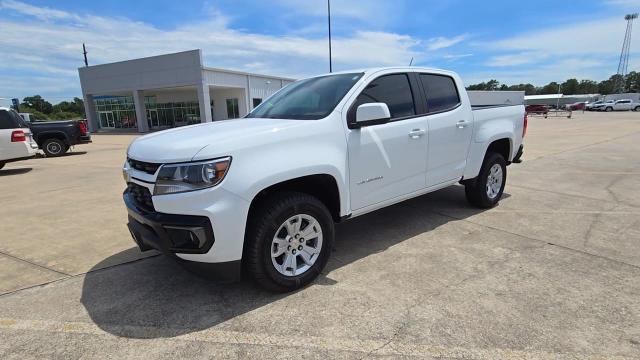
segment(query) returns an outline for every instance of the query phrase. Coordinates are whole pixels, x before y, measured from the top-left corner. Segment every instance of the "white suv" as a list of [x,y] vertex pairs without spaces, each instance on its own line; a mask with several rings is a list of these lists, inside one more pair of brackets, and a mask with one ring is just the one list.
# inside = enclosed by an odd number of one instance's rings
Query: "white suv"
[[4,167],[6,163],[34,157],[38,150],[38,146],[32,137],[31,130],[22,118],[14,110],[6,108],[0,107],[0,169]]

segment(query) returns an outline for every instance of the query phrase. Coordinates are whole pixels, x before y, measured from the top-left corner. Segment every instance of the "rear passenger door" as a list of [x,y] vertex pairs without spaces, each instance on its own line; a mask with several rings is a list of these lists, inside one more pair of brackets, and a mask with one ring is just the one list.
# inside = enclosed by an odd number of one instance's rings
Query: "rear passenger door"
[[380,76],[371,81],[350,106],[346,116],[349,124],[355,123],[356,110],[360,104],[381,102],[388,105],[392,119],[387,123],[355,128],[348,131],[348,146],[349,178],[352,210],[356,210],[377,204],[423,189],[425,185],[427,140],[427,125],[424,116],[424,107],[420,100],[420,90],[416,78],[405,73],[394,73]]
[[422,73],[419,76],[426,98],[427,115],[429,129],[428,152],[428,165],[426,175],[426,182],[428,187],[461,178],[465,167],[473,129],[473,118],[468,106],[462,106],[462,100],[459,93],[464,89],[459,89],[454,78],[446,75]]

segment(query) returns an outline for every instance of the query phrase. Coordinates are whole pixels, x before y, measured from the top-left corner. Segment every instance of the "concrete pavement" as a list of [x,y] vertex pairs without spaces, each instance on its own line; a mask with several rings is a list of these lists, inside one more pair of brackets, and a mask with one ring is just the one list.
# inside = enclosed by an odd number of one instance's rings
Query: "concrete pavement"
[[640,113],[585,113],[571,118],[530,118],[524,163],[509,167],[506,194],[498,207],[484,212],[467,206],[462,187],[451,187],[338,225],[336,244],[326,272],[312,286],[292,294],[276,295],[260,290],[249,282],[219,286],[194,276],[164,257],[138,253],[130,240],[120,195],[124,186],[119,171],[130,136],[97,135],[94,144],[78,148],[86,153],[55,159],[37,159],[9,165],[0,172],[0,219],[0,235],[0,358],[101,358],[105,357],[282,358],[380,358],[517,359],[640,358],[640,168]]

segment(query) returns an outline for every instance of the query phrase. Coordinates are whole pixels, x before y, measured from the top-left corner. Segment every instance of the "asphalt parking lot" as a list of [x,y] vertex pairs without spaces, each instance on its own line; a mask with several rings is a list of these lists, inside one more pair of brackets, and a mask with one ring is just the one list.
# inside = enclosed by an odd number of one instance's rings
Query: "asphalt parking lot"
[[575,113],[573,118],[530,118],[523,163],[509,167],[505,196],[498,207],[484,212],[467,206],[462,187],[451,187],[338,225],[336,242],[330,263],[318,281],[297,293],[276,295],[262,291],[249,282],[220,285],[195,277],[164,257],[138,251],[129,236],[121,194],[124,187],[120,170],[131,135],[94,135],[94,143],[76,148],[72,155],[53,159],[36,159],[7,165],[0,176],[0,358],[214,358],[354,358],[539,359],[623,359],[640,358],[640,113]]

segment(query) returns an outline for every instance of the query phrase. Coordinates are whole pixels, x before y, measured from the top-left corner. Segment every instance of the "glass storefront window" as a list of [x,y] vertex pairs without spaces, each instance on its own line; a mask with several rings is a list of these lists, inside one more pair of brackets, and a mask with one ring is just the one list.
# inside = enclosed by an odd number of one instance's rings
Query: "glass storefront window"
[[[158,129],[195,124],[200,123],[200,113],[198,101],[158,103],[156,96],[145,96],[144,100],[146,112],[147,121],[151,129]],[[137,122],[133,96],[124,96],[106,97],[95,97],[95,104],[99,122],[101,128],[137,128]]]

